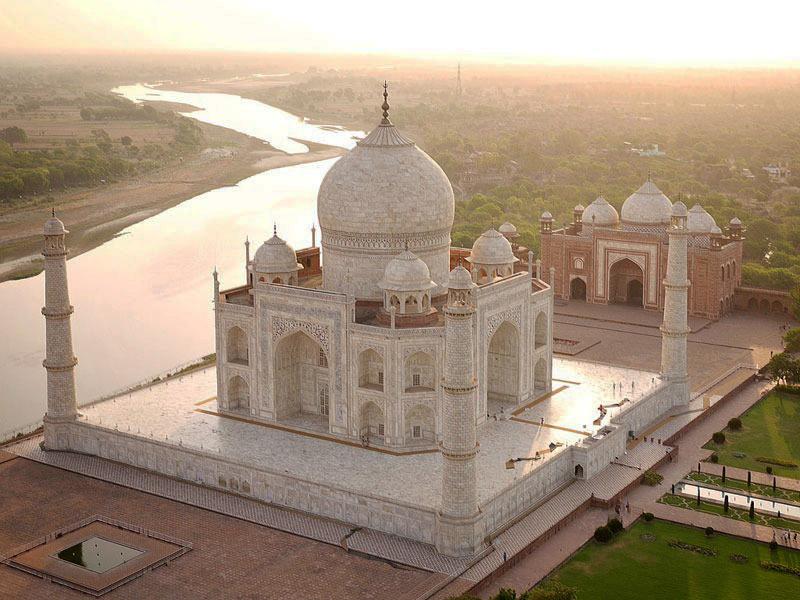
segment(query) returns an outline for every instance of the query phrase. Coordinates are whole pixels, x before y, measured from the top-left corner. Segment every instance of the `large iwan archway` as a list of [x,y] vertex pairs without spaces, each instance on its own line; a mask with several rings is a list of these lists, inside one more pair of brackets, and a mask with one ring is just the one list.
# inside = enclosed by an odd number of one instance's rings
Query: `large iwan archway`
[[614,263],[611,267],[609,274],[609,286],[610,292],[609,301],[615,303],[620,303],[635,306],[643,306],[644,276],[642,268],[630,259],[625,258]]
[[506,320],[497,329],[491,339],[489,345],[487,365],[487,396],[489,400],[496,400],[516,403],[519,395],[519,363],[520,349],[519,334],[515,326]]
[[321,415],[322,407],[319,393],[323,386],[329,386],[327,360],[321,360],[325,353],[318,343],[302,331],[297,331],[279,341],[275,351],[274,368],[274,399],[276,419],[283,419],[298,416],[302,413]]

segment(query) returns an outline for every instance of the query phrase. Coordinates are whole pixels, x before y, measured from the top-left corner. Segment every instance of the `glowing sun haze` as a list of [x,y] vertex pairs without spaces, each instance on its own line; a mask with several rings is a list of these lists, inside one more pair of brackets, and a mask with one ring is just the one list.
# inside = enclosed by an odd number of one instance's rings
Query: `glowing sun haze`
[[405,0],[372,2],[347,0],[226,0],[0,0],[0,51],[167,51],[186,50],[319,53],[380,53],[426,57],[459,57],[469,60],[526,60],[557,63],[588,63],[607,62],[646,65],[786,66],[800,64],[800,46],[795,29],[800,13],[800,2],[785,0],[759,4],[712,0],[674,0],[664,3],[618,0],[602,2],[548,1],[438,2],[434,0]]

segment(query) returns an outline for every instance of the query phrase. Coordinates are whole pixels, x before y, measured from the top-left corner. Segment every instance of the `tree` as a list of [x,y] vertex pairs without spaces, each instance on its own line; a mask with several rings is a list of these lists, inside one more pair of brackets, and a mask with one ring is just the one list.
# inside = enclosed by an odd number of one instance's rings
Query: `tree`
[[7,142],[12,146],[16,143],[24,143],[28,140],[26,131],[16,126],[12,126],[4,129],[0,130],[0,140]]
[[601,543],[606,543],[612,539],[613,533],[611,529],[607,526],[600,526],[595,530],[594,535],[594,539]]
[[125,146],[130,146],[132,143],[132,138],[126,135],[122,136],[120,140],[122,145]]
[[727,425],[730,430],[735,431],[741,430],[742,426],[742,422],[740,418],[734,417],[729,420]]
[[779,382],[783,381],[788,384],[795,384],[800,382],[800,361],[793,359],[787,352],[783,352],[774,355],[766,365],[766,371],[774,382]]
[[800,319],[800,284],[791,290],[790,294],[792,302],[791,311],[795,317],[795,318]]

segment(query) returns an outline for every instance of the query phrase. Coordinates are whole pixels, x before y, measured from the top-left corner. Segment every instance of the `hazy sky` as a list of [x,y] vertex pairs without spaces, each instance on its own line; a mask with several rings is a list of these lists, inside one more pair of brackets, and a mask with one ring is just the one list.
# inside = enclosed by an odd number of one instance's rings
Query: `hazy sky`
[[457,57],[465,60],[518,58],[561,63],[610,62],[667,65],[775,65],[800,64],[800,40],[796,29],[800,20],[800,0],[784,0],[761,2],[705,0],[632,1],[507,0],[446,2],[434,0],[357,1],[349,0],[64,0],[0,0],[0,51],[55,50],[224,50],[317,53],[378,53]]

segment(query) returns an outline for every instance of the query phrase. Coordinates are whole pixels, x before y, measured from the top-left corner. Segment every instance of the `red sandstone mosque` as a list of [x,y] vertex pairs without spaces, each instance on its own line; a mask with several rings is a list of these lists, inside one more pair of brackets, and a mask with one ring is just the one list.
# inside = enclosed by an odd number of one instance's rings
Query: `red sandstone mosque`
[[[622,303],[636,305],[652,310],[663,310],[665,293],[664,281],[667,268],[667,233],[673,204],[648,177],[647,181],[623,203],[621,214],[601,196],[585,208],[581,205],[575,206],[573,222],[561,229],[553,229],[553,216],[547,211],[540,218],[542,268],[546,274],[553,267],[555,298],[584,300],[596,304]],[[740,286],[744,227],[738,218],[733,218],[723,232],[709,213],[697,203],[688,213],[689,244],[688,275],[690,282],[688,305],[690,315],[713,319],[719,318],[734,308],[734,290]]]

